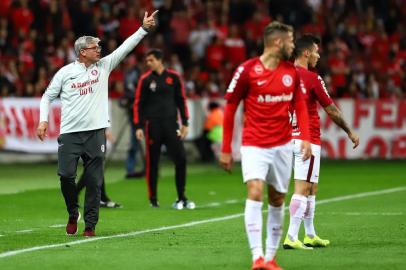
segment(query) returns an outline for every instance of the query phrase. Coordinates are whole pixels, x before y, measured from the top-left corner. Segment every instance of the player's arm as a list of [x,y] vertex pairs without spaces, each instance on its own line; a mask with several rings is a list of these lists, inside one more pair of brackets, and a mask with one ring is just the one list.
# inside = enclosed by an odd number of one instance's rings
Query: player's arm
[[145,76],[142,76],[140,80],[138,82],[135,94],[135,98],[133,108],[133,120],[135,125],[136,135],[137,139],[141,140],[144,139],[143,126],[145,116],[144,115],[144,110],[147,92],[148,91],[147,86],[145,82]]
[[43,95],[41,99],[40,106],[40,120],[37,129],[37,136],[42,142],[46,136],[48,125],[48,118],[50,105],[52,101],[58,97],[62,88],[63,78],[64,74],[63,70],[59,70],[54,76]]
[[179,111],[181,117],[182,125],[180,129],[179,138],[183,139],[187,136],[188,132],[188,120],[189,116],[186,99],[185,91],[183,81],[180,75],[176,73],[175,88],[175,94],[176,104]]
[[310,142],[309,119],[307,107],[305,100],[304,93],[308,90],[306,90],[304,85],[300,78],[299,73],[297,73],[297,76],[295,89],[293,103],[293,107],[296,114],[297,121],[303,138],[301,148],[303,155],[303,160],[306,160],[310,158],[312,154]]
[[353,143],[353,149],[355,149],[359,144],[359,137],[356,133],[352,131],[348,124],[343,117],[343,116],[342,112],[338,109],[334,103],[324,107],[324,109],[329,116],[333,121],[336,124],[344,130],[347,134],[349,138]]
[[158,10],[155,10],[149,17],[147,12],[145,12],[142,26],[133,34],[129,37],[115,50],[110,54],[102,59],[101,60],[102,65],[105,65],[108,70],[109,71],[113,70],[124,58],[126,56],[135,48],[148,32],[152,30],[156,23],[154,17],[157,14]]
[[223,137],[222,148],[219,160],[220,164],[226,171],[231,172],[233,160],[232,157],[232,147],[231,147],[233,135],[234,127],[234,123],[235,113],[241,100],[245,96],[248,89],[248,76],[244,66],[239,66],[235,72],[226,92],[225,98],[227,101],[224,109],[223,130]]
[[328,115],[333,121],[336,124],[344,130],[347,134],[350,139],[353,143],[353,148],[356,148],[359,144],[359,136],[354,132],[351,129],[345,120],[341,111],[337,108],[329,94],[324,82],[321,76],[317,76],[317,80],[315,82],[315,93],[319,102],[322,106]]

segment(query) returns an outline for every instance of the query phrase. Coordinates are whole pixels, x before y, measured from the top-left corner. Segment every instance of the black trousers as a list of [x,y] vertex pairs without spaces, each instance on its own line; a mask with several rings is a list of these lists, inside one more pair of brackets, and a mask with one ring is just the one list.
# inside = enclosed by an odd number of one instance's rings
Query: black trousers
[[[78,197],[80,194],[80,193],[86,185],[87,173],[88,172],[84,171],[79,179],[79,180],[76,185]],[[101,187],[101,201],[106,202],[111,201],[109,197],[107,195],[105,187],[105,179],[103,176],[103,179]]]
[[185,194],[186,176],[186,157],[184,145],[177,133],[178,129],[178,125],[176,121],[160,120],[150,120],[146,122],[145,130],[146,148],[146,158],[147,162],[146,171],[146,178],[148,187],[149,197],[150,200],[157,200],[158,169],[161,152],[161,146],[165,144],[169,155],[175,166],[175,178],[177,194],[179,200],[186,200]]
[[98,129],[98,130],[61,134],[58,138],[58,175],[60,176],[61,190],[64,197],[69,216],[72,217],[78,213],[78,194],[75,182],[79,157],[83,160],[86,173],[86,188],[84,208],[84,216],[85,226],[94,229],[98,221],[100,200],[104,171],[104,162],[106,147],[106,142],[105,129]]

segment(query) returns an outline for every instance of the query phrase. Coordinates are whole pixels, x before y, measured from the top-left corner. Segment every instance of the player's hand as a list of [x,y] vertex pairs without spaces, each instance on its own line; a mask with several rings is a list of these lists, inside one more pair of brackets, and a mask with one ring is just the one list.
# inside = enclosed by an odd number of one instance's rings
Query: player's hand
[[348,135],[348,136],[353,143],[353,149],[355,149],[359,144],[359,136],[355,133],[351,131]]
[[140,140],[144,140],[145,136],[144,138],[144,134],[142,129],[137,129],[135,133],[137,139]]
[[150,31],[154,28],[156,24],[154,16],[158,13],[158,10],[156,10],[149,16],[148,17],[148,12],[145,12],[143,20],[143,23],[142,27],[148,31]]
[[46,136],[48,126],[48,122],[44,121],[43,121],[41,122],[40,122],[37,128],[37,135],[40,140],[43,141],[47,135]]
[[182,125],[178,133],[178,137],[179,135],[180,139],[184,139],[187,136],[188,132],[188,128],[189,127],[185,126]]
[[301,147],[301,151],[303,155],[303,161],[304,161],[310,158],[312,154],[311,147],[311,145],[309,141],[302,141]]
[[111,130],[110,129],[106,129],[105,133],[106,135],[106,140],[113,144],[117,141],[116,140]]
[[231,173],[232,169],[233,161],[232,154],[230,153],[221,153],[220,155],[219,162],[221,167],[228,172]]

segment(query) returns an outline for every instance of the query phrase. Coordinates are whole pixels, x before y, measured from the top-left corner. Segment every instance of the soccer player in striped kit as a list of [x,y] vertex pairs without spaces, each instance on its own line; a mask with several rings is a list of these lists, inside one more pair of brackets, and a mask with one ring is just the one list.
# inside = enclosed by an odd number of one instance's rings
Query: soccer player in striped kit
[[[294,113],[292,118],[293,132],[294,166],[294,176],[295,182],[294,193],[291,199],[289,208],[290,212],[290,222],[288,231],[283,246],[286,249],[311,249],[314,247],[327,247],[331,241],[318,237],[314,227],[315,199],[318,185],[320,165],[320,122],[317,107],[317,102],[321,105],[332,120],[347,133],[348,137],[353,143],[353,148],[357,147],[359,143],[359,136],[351,130],[346,122],[343,118],[341,111],[335,106],[327,91],[324,81],[317,73],[309,70],[309,68],[314,68],[320,58],[318,46],[320,42],[318,38],[312,35],[304,35],[297,40],[295,46],[295,65],[302,79],[306,89],[305,97],[309,116],[309,126],[312,155],[309,160],[303,161],[301,152],[299,147],[304,137],[302,124],[297,122]],[[298,238],[298,233],[302,221],[304,221],[305,233],[304,241],[302,243]]]
[[88,173],[85,198],[84,211],[85,228],[83,236],[95,236],[95,229],[99,215],[100,193],[104,172],[103,164],[106,150],[106,140],[105,129],[110,126],[108,111],[108,82],[109,74],[155,25],[154,17],[158,11],[156,11],[149,16],[145,11],[142,27],[124,41],[119,47],[106,57],[100,58],[101,54],[100,39],[92,36],[82,36],[76,40],[74,46],[78,59],[74,62],[63,67],[56,73],[42,97],[40,107],[40,122],[37,129],[37,135],[41,141],[45,139],[48,126],[48,115],[50,103],[60,95],[62,105],[60,135],[58,139],[58,175],[60,176],[61,190],[64,197],[69,217],[66,229],[67,236],[77,234],[77,222],[80,217],[77,192],[75,182],[79,157],[83,160],[84,166]]
[[[220,164],[225,170],[230,171],[232,166],[231,144],[233,133],[235,112],[242,99],[244,107],[244,124],[242,138],[241,155],[243,179],[248,191],[244,215],[246,232],[252,255],[252,270],[281,270],[274,259],[281,239],[284,214],[284,200],[290,180],[292,167],[292,132],[289,109],[292,105],[296,109],[299,123],[305,127],[303,131],[304,139],[300,147],[303,152],[303,159],[308,159],[311,155],[308,128],[308,118],[306,106],[303,95],[305,90],[295,67],[288,60],[294,48],[292,27],[278,22],[273,22],[264,29],[264,50],[261,56],[250,59],[239,66],[236,70],[227,90],[224,116],[222,152],[220,158]],[[262,218],[263,192],[266,187],[268,194],[268,218],[266,224],[267,233],[265,254],[262,245]]]

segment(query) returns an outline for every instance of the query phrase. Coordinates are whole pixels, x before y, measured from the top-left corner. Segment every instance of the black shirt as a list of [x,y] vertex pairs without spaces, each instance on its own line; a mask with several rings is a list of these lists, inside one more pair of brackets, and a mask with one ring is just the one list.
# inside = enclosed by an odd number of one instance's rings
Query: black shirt
[[137,129],[142,127],[147,120],[177,121],[178,111],[179,111],[182,121],[182,125],[187,126],[189,117],[187,107],[183,83],[178,73],[170,69],[165,69],[160,75],[157,72],[149,71],[143,74],[138,83],[135,95],[134,110],[134,122]]

